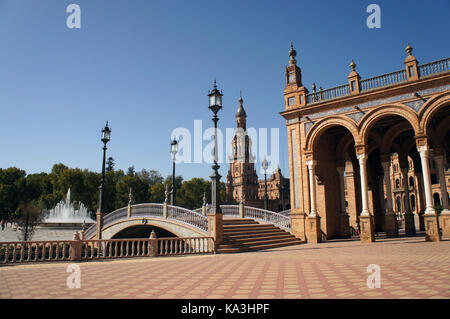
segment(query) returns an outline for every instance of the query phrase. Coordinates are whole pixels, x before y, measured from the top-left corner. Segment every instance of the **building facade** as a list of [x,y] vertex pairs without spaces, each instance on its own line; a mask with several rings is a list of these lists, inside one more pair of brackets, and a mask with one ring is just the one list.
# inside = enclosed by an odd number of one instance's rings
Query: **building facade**
[[[297,66],[296,53],[291,43],[289,64],[286,68],[285,111],[280,113],[286,120],[289,150],[292,230],[297,237],[313,242],[318,242],[324,239],[349,237],[352,228],[360,228],[362,241],[371,242],[375,240],[374,232],[385,232],[389,238],[398,236],[398,224],[396,212],[400,212],[406,234],[414,234],[418,228],[426,231],[426,240],[439,241],[442,234],[448,236],[450,227],[450,213],[448,209],[448,185],[450,149],[450,58],[421,65],[413,55],[411,45],[407,46],[403,69],[398,71],[362,80],[356,69],[356,64],[352,61],[347,84],[329,89],[316,91],[315,84],[311,93],[302,83],[301,69]],[[435,205],[438,199],[434,194],[439,194],[439,206]],[[414,202],[405,199],[413,196]]]
[[283,176],[279,167],[276,170],[271,176],[265,179],[259,180],[255,168],[255,156],[252,154],[251,139],[247,133],[246,120],[247,116],[243,104],[242,96],[240,96],[238,109],[236,115],[236,133],[232,141],[232,155],[230,155],[230,167],[227,176],[226,188],[227,196],[227,203],[234,204],[241,202],[249,206],[260,208],[264,208],[265,188],[267,182],[268,209],[274,211],[281,211],[290,209],[290,192],[289,188],[290,184],[289,179]]

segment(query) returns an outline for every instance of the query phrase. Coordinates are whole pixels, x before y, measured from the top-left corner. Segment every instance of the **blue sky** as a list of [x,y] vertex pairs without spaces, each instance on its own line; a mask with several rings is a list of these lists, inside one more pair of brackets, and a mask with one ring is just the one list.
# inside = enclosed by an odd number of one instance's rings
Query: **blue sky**
[[[288,158],[285,122],[279,114],[283,109],[284,68],[288,61],[289,43],[293,40],[305,84],[309,89],[314,82],[323,89],[347,83],[350,59],[355,59],[358,71],[363,78],[402,69],[406,45],[409,41],[419,62],[424,63],[448,57],[450,52],[449,30],[450,4],[449,0],[417,1],[370,1],[356,0],[334,1],[242,1],[232,0],[228,1],[72,0],[48,0],[42,1],[0,0],[0,167],[17,166],[31,173],[49,171],[54,163],[61,162],[70,167],[87,168],[98,172],[101,168],[101,154],[100,130],[108,119],[112,127],[112,139],[108,146],[108,156],[114,157],[118,169],[126,169],[133,164],[137,170],[144,168],[158,170],[165,176],[171,173],[169,148],[171,131],[180,126],[193,131],[194,120],[203,120],[203,129],[212,125],[207,95],[215,77],[224,94],[224,108],[220,113],[219,128],[234,127],[240,89],[242,88],[248,126],[258,128],[280,128],[280,165],[287,176]],[[179,164],[176,172],[185,178],[200,177],[208,178],[211,173],[210,164]],[[371,2],[381,6],[381,29],[370,29],[366,27],[367,7]],[[81,7],[81,29],[68,29],[66,7],[73,2]],[[225,177],[229,166],[222,165],[220,172]]]

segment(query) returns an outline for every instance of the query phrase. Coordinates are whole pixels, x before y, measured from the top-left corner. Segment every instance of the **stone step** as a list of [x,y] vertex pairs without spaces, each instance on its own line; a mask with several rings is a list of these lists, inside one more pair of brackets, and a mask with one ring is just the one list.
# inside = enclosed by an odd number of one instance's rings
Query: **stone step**
[[244,224],[259,224],[255,221],[250,219],[223,219],[223,225],[234,225],[239,224],[237,225]]
[[288,235],[293,236],[288,233],[282,230],[275,230],[273,231],[265,231],[249,233],[248,232],[236,233],[226,234],[226,237],[230,239],[236,239],[243,238],[241,239],[248,238],[264,237],[273,236],[279,236]]
[[243,225],[223,225],[223,230],[226,231],[240,230],[242,231],[261,230],[266,229],[264,230],[271,229],[277,229],[276,227],[272,225],[252,224],[247,224]]
[[285,239],[295,239],[294,235],[288,234],[278,234],[276,235],[255,236],[235,237],[233,238],[227,237],[227,242],[234,243],[232,242],[241,243],[245,243],[249,241],[264,241],[268,240]]
[[248,234],[249,235],[270,234],[277,234],[285,233],[287,232],[278,228],[269,229],[271,228],[267,228],[265,229],[245,229],[223,230],[224,236],[229,236],[244,235]]
[[247,241],[241,242],[240,243],[241,245],[248,246],[261,246],[269,244],[277,244],[282,243],[295,242],[299,240],[294,237],[295,238],[290,237],[292,238],[279,239],[275,239],[257,240],[251,239]]

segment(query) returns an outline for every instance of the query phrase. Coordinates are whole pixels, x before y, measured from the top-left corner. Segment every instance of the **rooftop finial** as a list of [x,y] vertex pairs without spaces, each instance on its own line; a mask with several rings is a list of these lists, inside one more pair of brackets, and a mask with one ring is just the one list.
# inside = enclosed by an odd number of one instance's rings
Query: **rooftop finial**
[[297,53],[295,49],[293,47],[293,42],[291,41],[290,49],[289,51],[289,55],[291,58],[289,62],[290,62],[290,65],[295,65],[296,63],[296,62],[295,58]]
[[217,89],[216,83],[216,79],[214,79],[214,88]]
[[411,56],[412,55],[412,51],[413,49],[410,45],[410,43],[408,43],[407,48],[406,46],[405,50],[408,54],[408,56]]
[[313,82],[312,87],[313,92],[316,92],[316,84],[314,83]]
[[352,60],[350,66],[352,70],[352,72],[354,72],[356,67],[356,64],[352,58]]

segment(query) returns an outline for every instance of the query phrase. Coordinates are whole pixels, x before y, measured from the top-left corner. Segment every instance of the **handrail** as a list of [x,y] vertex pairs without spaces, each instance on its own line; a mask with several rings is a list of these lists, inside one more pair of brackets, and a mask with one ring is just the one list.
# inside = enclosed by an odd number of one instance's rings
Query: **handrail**
[[[204,233],[208,233],[208,224],[207,217],[198,212],[177,206],[167,205],[167,218],[171,219],[192,227]],[[143,204],[136,204],[131,206],[131,218],[136,217],[149,217],[164,218],[164,204],[154,203],[145,203]],[[103,218],[103,228],[107,227],[119,221],[128,219],[128,207],[124,207],[110,213]],[[85,238],[92,238],[96,232],[96,222],[85,231]]]
[[343,85],[324,90],[319,90],[321,91],[311,93],[306,95],[306,100],[307,104],[311,104],[326,100],[330,100],[336,98],[346,96],[350,94],[350,91],[349,84],[344,84],[346,85]]
[[291,209],[287,209],[289,210],[285,210],[278,213],[285,216],[289,216],[291,212]]
[[78,260],[86,260],[112,258],[151,256],[176,255],[211,253],[215,251],[214,239],[211,237],[174,237],[172,238],[153,238],[115,239],[89,240],[37,241],[0,242],[0,264],[5,264],[29,262],[36,262]]
[[422,77],[427,77],[432,75],[446,72],[450,70],[450,58],[446,58],[444,59],[424,64],[418,67],[419,71],[419,76]]
[[245,207],[245,216],[250,218],[272,224],[276,226],[284,229],[289,232],[291,232],[291,221],[289,216],[285,216],[279,213],[274,212],[258,208],[250,207]]
[[[377,89],[384,88],[403,83],[408,81],[406,69],[404,69],[364,79],[359,81],[360,88],[360,92],[365,92]],[[339,85],[328,89],[310,93],[306,95],[306,104],[308,105],[344,97],[350,95],[350,89],[349,84]],[[450,71],[450,58],[445,58],[440,60],[427,63],[422,65],[418,65],[418,72],[419,78],[424,78]]]
[[366,91],[380,88],[389,86],[407,81],[406,70],[400,70],[393,72],[377,76],[360,81],[361,91]]
[[168,218],[176,220],[190,226],[192,226],[203,232],[208,232],[208,221],[207,216],[202,215],[202,214],[188,209],[176,206],[168,205]]

